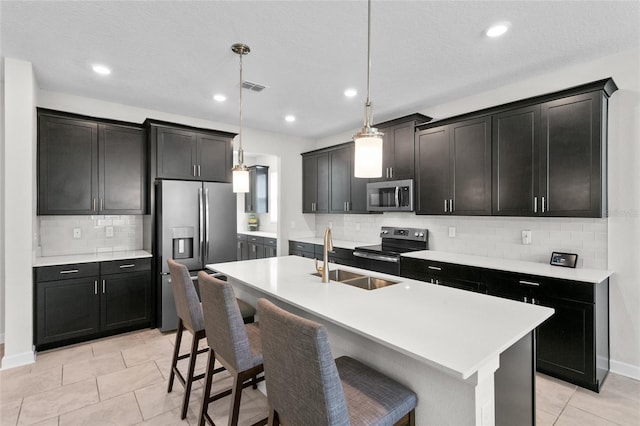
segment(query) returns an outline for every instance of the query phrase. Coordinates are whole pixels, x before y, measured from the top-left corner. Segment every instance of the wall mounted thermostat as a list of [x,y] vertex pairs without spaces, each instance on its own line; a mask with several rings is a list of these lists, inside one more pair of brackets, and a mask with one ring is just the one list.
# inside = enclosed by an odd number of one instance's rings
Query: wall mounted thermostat
[[575,268],[577,262],[578,254],[566,253],[556,252],[552,252],[550,263],[551,265],[558,266],[566,267]]

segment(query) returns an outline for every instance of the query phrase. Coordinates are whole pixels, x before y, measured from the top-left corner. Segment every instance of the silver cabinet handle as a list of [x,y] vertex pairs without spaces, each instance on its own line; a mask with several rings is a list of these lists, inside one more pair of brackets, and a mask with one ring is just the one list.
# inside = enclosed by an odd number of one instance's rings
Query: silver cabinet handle
[[103,278],[102,283],[102,293],[105,294],[105,290],[106,286],[105,284],[105,280]]
[[441,267],[433,266],[428,266],[428,269],[440,271],[442,270]]
[[119,268],[122,269],[130,268],[135,267],[135,264],[122,264],[124,265],[120,265]]
[[444,212],[447,213],[447,201],[445,198],[444,203]]
[[390,178],[393,178],[393,167],[389,167],[389,172]]
[[201,175],[201,166],[199,163],[197,167],[198,169],[198,177],[202,176]]
[[100,198],[100,210],[101,212],[104,208],[104,199],[102,198]]
[[389,170],[388,166],[385,170],[386,174],[386,178],[387,178],[391,177],[389,175]]
[[521,280],[520,279],[519,284],[533,286],[539,286],[540,284],[536,282]]
[[96,211],[96,199],[94,198],[92,198],[92,211]]
[[526,296],[524,296],[523,301],[526,303],[528,303],[528,300]]
[[77,269],[74,269],[70,270],[65,270],[58,272],[61,274],[68,274],[77,273],[80,271]]
[[543,195],[541,198],[541,210],[543,214],[545,211],[545,198]]
[[453,211],[453,204],[452,199],[449,199],[449,212],[452,213]]
[[97,280],[94,280],[94,294],[97,295],[98,293],[97,288],[97,284],[98,286]]
[[534,213],[537,213],[537,196],[535,196],[534,199],[533,205],[533,209]]
[[531,301],[531,303],[535,305],[536,303],[536,302],[535,298],[532,298]]
[[192,165],[193,169],[193,173],[192,171],[194,177],[198,176],[196,174],[196,165],[194,164]]

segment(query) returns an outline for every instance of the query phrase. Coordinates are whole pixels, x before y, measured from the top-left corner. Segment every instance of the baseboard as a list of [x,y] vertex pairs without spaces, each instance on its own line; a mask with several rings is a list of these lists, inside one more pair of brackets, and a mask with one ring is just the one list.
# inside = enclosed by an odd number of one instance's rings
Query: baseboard
[[610,372],[628,377],[636,380],[640,380],[640,366],[628,364],[626,363],[614,360],[610,360]]
[[2,366],[1,364],[0,370],[4,370],[21,366],[34,363],[35,361],[35,352],[31,351],[9,356],[5,355],[1,360]]

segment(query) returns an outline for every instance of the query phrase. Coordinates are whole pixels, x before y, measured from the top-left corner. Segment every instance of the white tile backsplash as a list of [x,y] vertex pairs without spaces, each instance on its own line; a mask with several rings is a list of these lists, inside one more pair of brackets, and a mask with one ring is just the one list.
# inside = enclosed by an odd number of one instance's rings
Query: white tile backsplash
[[[143,241],[144,231],[143,216],[135,215],[96,215],[92,216],[38,216],[39,224],[40,256],[52,256],[82,254],[117,251],[136,250],[143,249]],[[81,238],[73,239],[73,228],[81,228]],[[113,227],[113,237],[106,237],[106,227]]]
[[[381,226],[400,226],[429,229],[429,248],[433,250],[465,254],[548,263],[552,251],[570,252],[578,254],[578,268],[607,269],[607,219],[575,218],[538,218],[422,216],[404,213],[386,213],[366,215],[315,215],[316,236],[322,236],[325,228],[331,223],[333,239],[375,243],[380,241],[379,233]],[[530,245],[522,245],[521,240],[521,230],[532,230],[532,241]],[[452,238],[448,236],[449,227],[456,227],[456,236]]]

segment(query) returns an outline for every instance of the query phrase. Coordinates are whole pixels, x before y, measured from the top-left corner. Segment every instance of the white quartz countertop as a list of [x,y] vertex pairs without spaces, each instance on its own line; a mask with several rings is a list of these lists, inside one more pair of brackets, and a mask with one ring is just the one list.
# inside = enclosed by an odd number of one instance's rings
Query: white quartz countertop
[[465,380],[486,365],[553,314],[553,309],[368,271],[331,264],[330,269],[344,269],[400,282],[398,284],[370,291],[336,282],[323,284],[319,277],[310,275],[315,271],[313,260],[295,256],[280,257],[205,265],[206,267],[227,275],[231,281],[236,280],[265,294],[311,313],[454,376]]
[[250,236],[255,236],[269,238],[277,238],[277,233],[273,232],[261,231],[239,231],[236,233],[240,234],[244,234]]
[[[332,239],[333,246],[346,249],[354,249],[360,246],[373,245],[377,243],[366,242],[348,241],[344,240]],[[323,237],[304,237],[302,238],[290,238],[291,241],[295,241],[320,245],[324,245]]]
[[407,253],[402,255],[406,257],[457,264],[504,271],[577,281],[593,283],[600,283],[609,277],[614,272],[606,270],[558,267],[547,264],[507,259],[495,258],[426,250]]
[[55,256],[41,256],[35,258],[34,267],[49,266],[61,265],[79,263],[86,263],[107,261],[138,258],[147,258],[152,257],[151,253],[145,250],[132,250],[130,251],[120,251],[106,252],[87,254],[82,254]]

